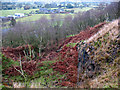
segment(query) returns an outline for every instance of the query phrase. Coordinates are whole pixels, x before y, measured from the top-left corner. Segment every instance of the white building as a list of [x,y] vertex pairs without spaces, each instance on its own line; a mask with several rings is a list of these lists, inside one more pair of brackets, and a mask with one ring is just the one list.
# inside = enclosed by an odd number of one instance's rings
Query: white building
[[12,18],[16,19],[18,17],[13,15],[8,15],[8,18]]
[[24,17],[24,13],[15,13],[15,16],[18,17]]

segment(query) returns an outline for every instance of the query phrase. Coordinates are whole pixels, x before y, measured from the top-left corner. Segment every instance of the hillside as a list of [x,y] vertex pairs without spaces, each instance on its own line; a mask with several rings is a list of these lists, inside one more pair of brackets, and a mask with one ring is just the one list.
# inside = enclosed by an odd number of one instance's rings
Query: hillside
[[[119,77],[119,73],[120,55],[120,33],[119,20],[116,20],[107,24],[102,28],[101,28],[99,32],[98,32],[87,40],[86,40],[84,44],[82,43],[79,44],[79,63],[80,66],[78,67],[80,68],[79,71],[80,75],[79,76],[79,82],[82,82],[82,79],[88,78],[86,80],[86,81],[88,84],[87,88],[88,87],[93,88],[104,88],[102,87],[111,88],[118,88]],[[85,55],[81,54],[83,51]],[[81,61],[82,58],[85,61]],[[84,83],[83,86],[84,88]],[[80,76],[82,75],[82,77]],[[82,74],[81,73],[82,71]]]
[[[55,78],[51,77],[50,81],[43,85],[44,80],[40,82],[41,84],[37,86],[31,85],[30,87],[32,88],[37,87],[57,87],[57,86],[61,87],[66,86],[64,87],[69,87],[90,88],[96,88],[100,87],[101,88],[106,87],[110,87],[117,88],[118,86],[118,81],[117,77],[119,72],[118,73],[119,68],[118,67],[120,59],[120,33],[119,28],[120,28],[118,24],[119,20],[116,20],[109,23],[105,23],[105,22],[99,24],[93,27],[89,27],[85,30],[74,36],[70,37],[67,38],[63,43],[58,46],[58,50],[56,51],[51,51],[48,55],[43,57],[44,58],[35,58],[35,56],[33,52],[34,48],[35,47],[29,46],[31,45],[22,46],[15,48],[9,48],[11,47],[6,48],[2,48],[3,60],[3,71],[3,82],[6,80],[5,77],[6,76],[13,80],[12,82],[16,82],[15,80],[22,81],[24,80],[16,78],[21,75],[17,70],[20,70],[19,61],[22,61],[22,68],[25,73],[27,78],[31,78],[32,77],[33,78],[29,80],[33,80],[38,78],[41,80],[43,76],[45,80],[46,79],[50,78],[50,75],[52,75],[60,79],[55,79],[55,81],[51,81]],[[16,87],[15,83],[12,83],[15,85],[11,85],[15,87]],[[8,62],[12,63],[8,65]],[[43,75],[43,72],[47,72],[45,73]],[[12,77],[14,77],[14,80],[13,79]],[[38,74],[35,73],[38,72]]]

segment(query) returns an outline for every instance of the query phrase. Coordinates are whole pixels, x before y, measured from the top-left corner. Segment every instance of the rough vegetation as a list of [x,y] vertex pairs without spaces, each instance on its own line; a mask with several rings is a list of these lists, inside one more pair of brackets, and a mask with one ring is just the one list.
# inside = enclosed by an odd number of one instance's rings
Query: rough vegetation
[[[107,87],[106,85],[117,88],[116,87],[118,86],[117,82],[118,82],[117,78],[118,72],[117,73],[120,58],[119,55],[120,47],[119,49],[120,40],[118,22],[118,20],[116,20],[108,24],[102,23],[92,28],[90,28],[84,31],[80,32],[80,34],[70,37],[67,38],[64,42],[64,43],[59,46],[59,50],[56,52],[52,52],[46,56],[42,58],[38,58],[38,59],[33,57],[34,55],[35,54],[31,53],[33,48],[32,46],[28,45],[22,47],[12,48],[3,48],[2,51],[4,55],[3,56],[3,65],[8,64],[8,62],[11,62],[8,66],[3,68],[3,75],[5,75],[5,77],[11,77],[10,80],[12,77],[12,80],[24,81],[23,77],[19,78],[15,77],[15,76],[22,75],[15,69],[16,67],[19,71],[20,69],[19,63],[20,61],[20,57],[21,55],[22,64],[23,68],[22,68],[26,75],[28,79],[28,81],[39,77],[42,78],[41,76],[52,75],[50,74],[56,75],[56,71],[61,73],[60,75],[64,74],[66,75],[62,78],[58,79],[57,83],[52,84],[52,86],[55,85],[61,86],[74,87],[78,86],[79,87],[86,87],[85,84],[89,81],[87,88],[90,87]],[[93,79],[96,79],[100,82],[95,84],[95,80]],[[114,82],[110,80],[111,76],[111,74],[114,81]],[[42,74],[45,71],[43,70],[47,70],[46,73]],[[25,54],[25,49],[26,51],[29,54]],[[108,84],[105,84],[105,83],[107,79]],[[75,44],[72,46],[71,42]],[[43,79],[48,79],[44,77],[43,77]],[[47,84],[43,85],[46,87]],[[47,63],[47,67],[46,65],[45,63]],[[33,77],[32,78],[32,79],[29,78]],[[47,86],[50,87],[52,87],[51,86]],[[37,63],[40,62],[39,64]],[[51,62],[50,64],[48,63]],[[14,79],[13,78],[14,75]]]
[[[83,83],[85,84],[87,83],[84,83],[86,78],[86,82],[88,79],[90,83],[87,87],[95,88],[97,87],[104,88],[102,87],[114,88],[118,88],[119,69],[120,53],[120,42],[119,44],[120,38],[120,29],[118,25],[119,21],[120,20],[116,20],[112,22],[108,24],[107,24],[97,33],[87,40],[86,41],[84,44],[82,42],[79,46],[79,63],[78,80],[79,84]],[[90,81],[91,80],[93,81]]]
[[[119,19],[109,22],[104,22],[108,16],[112,21],[113,17],[118,18],[117,14],[113,13],[107,16],[107,14],[104,10],[96,12],[95,9],[91,11],[85,12],[81,14],[79,13],[73,20],[69,15],[69,21],[66,17],[65,21],[61,23],[57,18],[55,20],[49,22],[45,17],[41,18],[40,21],[33,22],[27,23],[29,24],[23,25],[26,23],[19,23],[6,33],[4,35],[3,45],[6,45],[2,49],[2,53],[0,53],[2,56],[2,65],[3,85],[7,87],[21,88],[26,87],[36,88],[45,87],[66,87],[89,88],[99,88],[97,87],[104,88],[118,88],[119,85],[118,80],[119,76],[120,52],[120,26]],[[110,11],[110,8],[104,9]],[[9,45],[11,47],[4,48]],[[92,18],[97,18],[95,20]],[[69,22],[71,23],[65,23]]]
[[[3,54],[8,58],[15,60],[18,64],[20,60],[19,59],[21,54],[23,69],[26,73],[29,77],[29,75],[33,75],[34,72],[39,71],[37,68],[38,67],[44,66],[45,68],[44,64],[37,65],[39,64],[36,63],[40,62],[40,63],[46,60],[59,60],[56,62],[54,62],[52,66],[50,65],[53,70],[61,72],[61,74],[66,73],[66,78],[61,79],[62,81],[62,83],[58,83],[58,85],[67,86],[76,86],[77,78],[77,69],[78,57],[77,44],[80,40],[85,40],[87,39],[96,33],[105,23],[100,23],[102,24],[96,25],[96,26],[92,28],[88,28],[87,30],[80,32],[81,33],[72,37],[68,37],[64,42],[64,43],[59,46],[57,52],[52,52],[46,56],[42,58],[36,59],[37,58],[33,59],[34,53],[29,53],[32,52],[33,47],[29,46],[31,45],[22,46],[24,47],[11,48],[9,47],[5,49],[4,47],[2,50]],[[21,74],[17,71],[15,69],[12,65],[12,68],[10,65],[10,67],[6,69],[8,70],[2,71],[6,74],[10,76],[20,75]],[[69,43],[73,43],[74,40],[74,46],[66,46],[67,44],[69,45]],[[15,67],[19,69],[19,66],[17,66]],[[38,78],[40,75],[41,74],[38,74]],[[29,54],[24,54],[27,53]],[[4,61],[4,59],[2,60]],[[4,62],[2,63],[4,64]],[[16,65],[18,65],[17,63]]]

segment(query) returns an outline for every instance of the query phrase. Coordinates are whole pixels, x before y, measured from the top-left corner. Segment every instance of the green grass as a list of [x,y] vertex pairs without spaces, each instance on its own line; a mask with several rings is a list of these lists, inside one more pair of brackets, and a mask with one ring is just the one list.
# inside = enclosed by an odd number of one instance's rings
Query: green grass
[[[17,9],[13,10],[1,10],[2,14],[1,16],[15,15],[13,14],[18,13],[27,13],[27,14],[31,12],[31,11],[35,12],[36,10],[40,10],[38,9],[31,9],[27,10],[21,9]],[[20,22],[31,21],[35,21],[39,19],[43,16],[48,17],[46,18],[50,19],[50,15],[52,14],[34,14],[34,15],[21,18],[16,19],[17,23],[19,20]],[[93,8],[87,7],[82,9],[78,8],[66,9],[64,10],[75,10],[75,13],[81,11],[86,11],[91,9]],[[61,15],[59,16],[62,20],[65,16],[70,15],[74,16],[74,14],[55,14],[57,15]],[[6,24],[9,24],[11,22],[6,22]],[[54,9],[58,9],[56,8],[51,8]]]
[[35,21],[39,19],[43,16],[47,16],[45,17],[50,18],[50,15],[48,14],[34,14],[36,15],[28,16],[23,18],[19,18],[15,20],[18,22],[19,21],[23,22],[26,21]]
[[[60,74],[60,73],[55,71],[50,67],[51,65],[49,64],[52,64],[56,62],[57,61],[43,61],[41,62],[45,65],[41,67],[38,68],[42,69],[40,71],[35,73],[35,76],[39,76],[35,78],[32,80],[32,84],[33,82],[36,86],[37,84],[37,87],[47,87],[45,86],[52,87],[60,87],[58,86],[54,86],[55,82],[58,82],[58,79],[65,78],[65,74]],[[40,86],[39,84],[40,82]]]
[[[33,80],[32,81],[33,86],[39,88],[37,87],[42,88],[43,88],[47,86],[52,88],[55,87],[53,88],[57,87],[61,87],[57,85],[56,87],[55,82],[58,82],[58,79],[64,78],[66,76],[64,75],[60,75],[62,74],[58,73],[55,75],[49,75],[49,73],[45,75],[43,75],[40,77]],[[54,72],[52,69],[51,72]],[[31,86],[31,85],[32,84],[28,85]],[[40,84],[39,85],[39,83],[40,83]]]
[[26,21],[35,21],[39,19],[43,16],[48,17],[46,18],[50,19],[50,14],[34,14],[36,15],[29,16],[22,18],[16,19],[17,23],[19,21],[23,22]]
[[[23,22],[30,21],[34,21],[38,20],[43,16],[47,17],[49,19],[52,17],[50,15],[52,14],[34,14],[34,15],[21,18],[16,19],[16,22]],[[56,15],[60,15],[61,20],[62,19],[66,16],[70,14],[56,14]],[[11,23],[9,22],[5,23],[7,24]],[[72,14],[70,15],[74,16],[74,14]]]
[[42,61],[42,63],[46,65],[47,64],[52,64],[58,61],[56,60],[52,61]]
[[[35,71],[33,76],[29,76],[25,77],[27,78],[27,83],[26,81],[27,87],[30,87],[31,85],[32,84],[28,82],[33,82],[31,83],[35,85],[32,86],[36,87],[40,87],[39,88],[48,86],[49,87],[61,87],[59,86],[54,85],[57,83],[55,82],[59,82],[58,79],[65,78],[65,74],[60,74],[60,73],[53,70],[53,68],[51,68],[51,65],[56,62],[58,61],[56,60],[52,60],[54,61],[43,61],[37,64],[40,65],[38,64],[43,64],[43,66],[39,66],[37,67],[41,70]],[[13,80],[14,82],[23,83],[25,84],[24,79],[21,75],[17,76],[12,76],[10,77],[7,75],[5,73],[3,77],[10,80]],[[11,67],[12,64],[14,64],[18,66],[19,62],[13,62],[13,60],[7,58],[3,55],[2,54],[3,60],[3,65],[6,64],[5,67],[2,68],[6,68]],[[1,88],[5,86],[0,85],[0,89]]]
[[[21,18],[16,19],[16,22],[23,22],[30,21],[34,21],[38,20],[43,16],[47,17],[47,19],[50,19],[52,17],[50,15],[52,14],[34,14],[34,15]],[[70,14],[57,14],[55,15],[61,15],[59,17],[62,19],[66,16]],[[4,23],[8,25],[10,24],[10,20],[9,22]],[[2,29],[8,28],[6,27],[2,27]],[[72,15],[74,16],[74,14],[71,14]]]
[[[16,22],[23,22],[30,21],[34,21],[38,20],[43,16],[47,17],[49,19],[52,17],[50,15],[52,14],[34,14],[34,15],[21,18],[16,19]],[[35,12],[36,10],[40,10],[38,9],[31,9],[27,10],[21,9],[17,9],[13,10],[1,10],[2,14],[1,16],[15,15],[13,14],[18,13],[27,13],[27,14],[31,12],[31,11]],[[79,12],[80,11],[86,11],[91,9],[93,8],[87,7],[82,9],[78,8],[66,9],[64,10],[75,10],[75,13]],[[75,14],[56,14],[57,15],[61,15],[57,17],[61,17],[59,18],[62,19],[66,16],[68,15],[72,15],[74,17]],[[4,23],[8,25],[11,23],[9,22]],[[2,27],[2,29],[6,28],[7,27]],[[53,9],[58,9],[56,8],[50,8]]]
[[67,37],[71,37],[76,35],[73,35],[75,34],[71,35],[65,36]]
[[[36,10],[40,10],[38,9],[31,9],[27,10],[21,9],[17,9],[13,10],[1,10],[2,14],[1,16],[3,16],[14,15],[16,13],[27,13],[27,14],[31,12],[31,11],[35,12]],[[78,8],[66,9],[64,10],[75,10],[75,13],[81,11],[86,11],[92,9],[91,7],[86,7],[82,9]],[[58,9],[56,8],[50,8],[53,9]]]
[[70,47],[76,47],[74,46],[78,43],[69,43],[65,46]]
[[50,8],[51,10],[55,9],[59,9],[57,8]]
[[[61,74],[58,72],[53,70],[53,68],[51,68],[51,64],[55,63],[56,62],[58,61],[56,60],[52,61],[42,61],[41,63],[37,63],[39,64],[43,63],[43,66],[37,68],[41,69],[40,70],[35,72],[33,76],[32,77],[30,76],[31,77],[28,76],[27,80],[27,84],[29,88],[32,84],[36,89],[36,87],[39,88],[43,88],[47,86],[50,87],[61,87],[57,85],[58,86],[55,85],[57,81],[58,82],[62,82],[57,80],[60,80],[58,79],[65,78],[66,75],[65,74]],[[9,78],[13,80],[16,82],[21,83],[25,83],[23,77],[21,76],[13,76]],[[30,82],[32,83],[29,83]]]
[[[48,17],[46,18],[51,19],[51,14],[34,14],[34,15],[22,18],[16,19],[17,23],[19,21],[23,22],[26,21],[35,21],[39,19],[43,16]],[[66,16],[70,14],[56,14],[54,15],[58,15],[60,18],[61,19],[62,19]],[[74,14],[72,14],[70,15],[74,16]],[[60,15],[61,16],[59,16],[59,15]]]
[[87,7],[84,8],[79,11],[83,11],[81,12],[86,11],[87,11],[93,8]]
[[15,61],[6,57],[5,55],[0,53],[0,54],[2,57],[2,66],[3,64],[2,69],[5,69],[11,67],[12,65],[16,66],[14,65],[18,66],[19,64],[19,62],[17,61]]
[[21,9],[16,9],[14,10],[1,10],[2,14],[2,16],[14,15],[16,13],[27,13],[27,14],[31,12],[31,11],[35,12],[36,10],[40,10],[38,9],[31,9],[27,10]]
[[64,10],[74,10],[75,13],[86,11],[90,10],[91,9],[93,8],[91,7],[86,7],[84,8],[80,9],[82,8],[78,8],[66,9]]

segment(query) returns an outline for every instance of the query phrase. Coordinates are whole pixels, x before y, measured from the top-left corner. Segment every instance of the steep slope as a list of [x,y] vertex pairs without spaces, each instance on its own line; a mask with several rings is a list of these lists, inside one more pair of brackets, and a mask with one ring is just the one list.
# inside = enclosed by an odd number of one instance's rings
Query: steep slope
[[[80,32],[81,33],[72,37],[68,37],[58,48],[60,49],[57,52],[53,51],[51,52],[46,56],[40,59],[32,58],[34,57],[34,53],[31,53],[34,48],[29,45],[21,46],[20,46],[16,48],[12,48],[8,47],[6,48],[2,48],[3,58],[3,64],[5,67],[3,67],[3,71],[4,75],[9,75],[10,77],[13,76],[13,77],[15,76],[22,75],[17,71],[15,70],[15,66],[18,69],[20,69],[19,64],[20,58],[20,56],[22,60],[23,70],[29,75],[34,75],[34,72],[39,72],[39,69],[36,68],[47,66],[43,65],[42,61],[58,60],[57,61],[57,62],[52,65],[51,68],[53,68],[55,72],[56,71],[60,72],[62,74],[66,73],[66,78],[61,78],[63,82],[56,85],[69,86],[76,86],[77,78],[77,70],[78,56],[78,52],[76,46],[77,42],[79,42],[81,40],[85,40],[92,36],[93,35],[100,30],[98,29],[100,28],[106,23],[104,22],[99,24],[94,27],[90,27],[85,30]],[[12,65],[13,62],[16,62],[14,63],[19,65]],[[75,45],[68,45],[70,44],[74,43],[73,44]],[[15,61],[12,61],[13,59]],[[37,64],[40,63],[40,65]],[[5,64],[6,64],[8,65],[6,66]],[[12,60],[10,60],[11,58]]]
[[[99,88],[107,87],[118,88],[119,69],[120,59],[120,31],[119,20],[116,20],[107,24],[102,28],[101,27],[100,31],[91,37],[83,43],[80,43],[79,46],[79,60],[78,77],[78,86],[81,87],[87,87],[96,88],[101,87]],[[84,82],[87,82],[87,86],[85,86],[86,83]]]
[[[65,74],[65,77],[58,80],[61,81],[55,85],[57,85],[71,87],[79,87],[84,88],[93,87],[97,88],[98,87],[104,87],[106,82],[103,81],[105,81],[109,82],[109,78],[113,78],[115,83],[111,82],[107,84],[109,85],[113,85],[114,84],[116,88],[118,86],[117,81],[118,81],[116,77],[114,77],[118,75],[118,67],[120,59],[120,35],[119,28],[118,24],[119,20],[114,21],[107,24],[104,22],[97,25],[93,27],[90,27],[76,35],[71,37],[69,37],[57,48],[60,50],[50,52],[48,55],[40,59],[34,58],[33,59],[34,54],[33,53],[28,57],[31,58],[29,61],[26,58],[26,53],[25,55],[24,50],[28,50],[29,51],[28,53],[30,54],[30,51],[34,48],[30,46],[25,46],[23,47],[21,46],[17,48],[3,48],[2,51],[5,57],[12,59],[15,61],[19,61],[19,54],[23,58],[22,62],[23,68],[24,71],[29,74],[34,75],[34,71],[35,72],[41,71],[36,67],[42,67],[47,66],[42,62],[44,61],[49,62],[53,61],[55,63],[49,64],[48,63],[49,67],[48,69],[52,68],[55,71],[60,72],[61,75]],[[18,73],[12,65],[4,70],[3,71],[10,76],[20,75],[20,73]],[[16,65],[16,68],[20,69],[20,67]],[[107,77],[107,79],[103,79],[103,77]],[[97,79],[99,82],[98,84],[96,81]],[[5,59],[7,58],[3,58],[3,62]],[[29,52],[30,47],[32,48]],[[40,63],[40,65],[37,64]],[[100,83],[103,82],[103,84]],[[5,64],[7,63],[2,63]],[[113,77],[110,76],[112,75]]]

